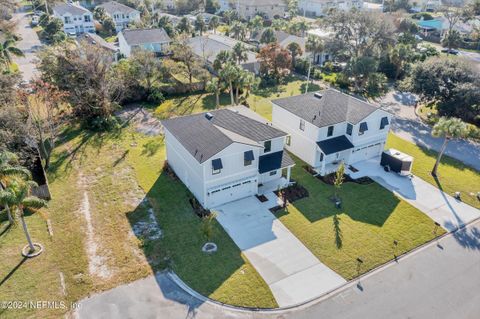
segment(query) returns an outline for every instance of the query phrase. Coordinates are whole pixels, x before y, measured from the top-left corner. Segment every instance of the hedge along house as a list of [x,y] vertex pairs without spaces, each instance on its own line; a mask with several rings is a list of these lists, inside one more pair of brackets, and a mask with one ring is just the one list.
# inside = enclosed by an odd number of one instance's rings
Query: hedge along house
[[290,172],[295,163],[288,155],[284,148],[286,133],[273,127],[265,121],[261,122],[253,112],[244,107],[237,107],[175,118],[163,121],[168,164],[201,204],[205,208],[209,209],[238,199],[263,193],[287,186],[290,181]]
[[290,151],[312,167],[321,175],[333,173],[341,162],[350,165],[360,161],[379,157],[384,148],[390,126],[392,115],[379,107],[333,89],[273,100],[272,121],[275,126],[289,133],[286,143],[286,149]]

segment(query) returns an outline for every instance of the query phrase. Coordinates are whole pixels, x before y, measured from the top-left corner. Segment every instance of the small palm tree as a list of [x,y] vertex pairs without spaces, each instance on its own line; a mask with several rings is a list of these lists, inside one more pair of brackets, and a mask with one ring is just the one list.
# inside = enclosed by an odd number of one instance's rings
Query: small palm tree
[[221,82],[218,78],[213,78],[212,80],[207,83],[206,90],[211,93],[214,93],[216,98],[216,108],[219,108],[220,104],[220,94],[223,89],[223,86]]
[[231,105],[235,105],[235,102],[233,88],[233,84],[236,80],[238,76],[239,72],[239,68],[233,63],[232,62],[228,62],[220,72],[220,78],[224,80],[228,85],[230,90],[231,101]]
[[20,219],[27,240],[30,253],[34,252],[35,248],[30,236],[24,217],[25,212],[36,213],[42,208],[47,206],[46,202],[43,200],[31,195],[31,188],[37,186],[35,182],[31,181],[23,181],[16,179],[9,183],[8,187],[5,189],[0,191],[0,204],[4,205],[8,205],[16,217]]
[[248,57],[247,54],[247,50],[245,46],[240,42],[238,42],[233,46],[232,51],[233,56],[237,63],[238,64],[239,64],[243,61],[247,61]]
[[297,56],[299,56],[303,53],[301,48],[299,44],[295,42],[292,42],[287,45],[287,49],[290,51],[292,58],[292,68],[296,68],[295,67],[296,62],[295,61]]
[[208,25],[210,29],[212,29],[214,33],[215,34],[216,34],[216,30],[220,24],[219,18],[217,16],[213,16],[210,20]]
[[7,69],[12,62],[12,55],[17,56],[23,57],[24,56],[23,51],[14,46],[16,41],[14,38],[10,38],[1,43],[0,44],[0,61],[4,64]]
[[340,200],[339,195],[343,182],[344,182],[345,166],[343,162],[343,160],[340,165],[339,165],[335,174],[334,185],[334,197],[335,201],[339,201]]
[[447,146],[449,140],[458,138],[462,138],[467,136],[469,131],[467,125],[461,119],[457,118],[453,118],[441,117],[438,122],[434,126],[432,132],[432,136],[437,137],[443,137],[444,141],[441,148],[437,158],[436,162],[432,171],[432,176],[437,176],[437,170],[444,152]]
[[[18,164],[18,158],[15,154],[10,152],[5,151],[0,153],[0,191],[4,190],[7,186],[9,182],[12,177],[23,177],[26,179],[31,179],[31,174],[29,170],[19,165]],[[7,212],[8,217],[10,225],[12,225],[14,221],[10,208],[8,204],[4,205]]]

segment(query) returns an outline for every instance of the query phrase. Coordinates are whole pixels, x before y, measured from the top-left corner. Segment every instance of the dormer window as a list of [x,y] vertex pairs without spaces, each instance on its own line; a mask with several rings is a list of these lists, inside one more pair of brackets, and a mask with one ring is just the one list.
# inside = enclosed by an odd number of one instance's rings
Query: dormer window
[[334,126],[329,126],[328,129],[327,133],[327,137],[329,137],[333,135],[334,130]]
[[382,117],[380,125],[380,130],[384,129],[387,125],[389,125],[388,117]]
[[271,151],[271,141],[265,141],[264,144],[264,153],[267,153]]
[[358,135],[363,135],[368,129],[368,127],[367,122],[361,122],[360,124],[359,131]]
[[221,173],[221,168],[222,170],[223,166],[221,159],[217,158],[219,159],[216,159],[212,160],[212,175],[215,175]]

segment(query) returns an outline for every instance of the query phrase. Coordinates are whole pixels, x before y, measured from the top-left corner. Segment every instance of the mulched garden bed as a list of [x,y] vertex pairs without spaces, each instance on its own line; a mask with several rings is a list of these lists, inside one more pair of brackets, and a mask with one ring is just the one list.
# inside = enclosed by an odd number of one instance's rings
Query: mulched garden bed
[[169,166],[168,161],[165,161],[163,170],[167,176],[169,176],[172,180],[177,181],[179,180],[178,176],[175,173],[171,167]]
[[258,200],[263,203],[263,202],[267,202],[268,200],[268,198],[264,195],[255,195]]
[[280,191],[275,191],[274,193],[283,200],[284,199],[284,195],[287,200],[287,201],[291,203],[295,201],[309,196],[308,190],[302,186],[298,184],[295,184],[283,189],[279,192]]
[[210,210],[207,210],[203,208],[195,197],[191,197],[189,200],[189,202],[194,211],[197,216],[202,218],[211,214]]
[[274,214],[284,209],[282,206],[277,206],[270,208],[269,211]]
[[[335,173],[332,173],[324,176],[318,175],[316,171],[314,171],[312,167],[305,165],[307,166],[303,166],[303,167],[306,171],[312,175],[317,175],[317,176],[314,176],[319,179],[325,183],[329,185],[333,185],[334,183],[335,177]],[[374,182],[371,178],[367,177],[363,177],[356,179],[351,178],[349,175],[344,175],[344,182],[351,182],[359,184],[364,185],[372,184]]]

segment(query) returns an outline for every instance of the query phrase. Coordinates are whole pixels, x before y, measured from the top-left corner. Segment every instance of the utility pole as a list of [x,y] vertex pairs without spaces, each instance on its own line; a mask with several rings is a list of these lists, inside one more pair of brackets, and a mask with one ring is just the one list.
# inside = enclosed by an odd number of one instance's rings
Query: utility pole
[[45,0],[45,6],[46,14],[49,15],[48,3],[47,0]]

